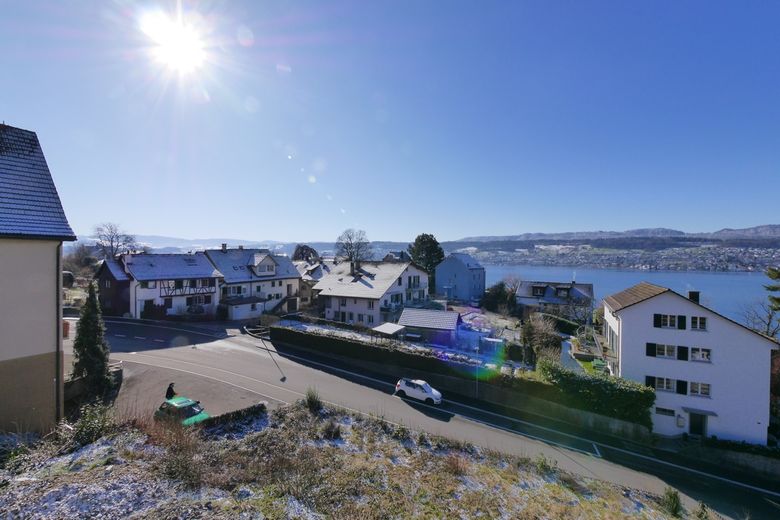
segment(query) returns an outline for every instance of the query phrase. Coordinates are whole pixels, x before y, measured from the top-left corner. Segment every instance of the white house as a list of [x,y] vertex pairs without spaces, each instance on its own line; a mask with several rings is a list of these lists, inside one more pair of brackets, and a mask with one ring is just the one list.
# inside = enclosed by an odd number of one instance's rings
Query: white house
[[301,276],[289,257],[271,253],[268,249],[228,248],[226,244],[222,244],[222,248],[204,252],[224,276],[220,284],[221,303],[227,306],[229,319],[238,320],[256,318],[262,314],[281,309],[287,312],[296,311],[299,307],[299,295]]
[[77,239],[68,223],[37,136],[34,132],[1,124],[0,129],[0,295],[0,427],[0,431],[30,431],[47,432],[63,417],[63,380],[61,270],[62,242]]
[[191,254],[126,254],[119,257],[120,264],[131,279],[129,286],[129,315],[134,318],[160,318],[168,316],[214,316],[219,302],[218,284],[222,277],[222,273],[214,267],[202,251]]
[[333,266],[328,274],[322,277],[313,289],[318,295],[318,299],[324,299],[325,319],[357,324],[373,327],[384,321],[394,321],[406,304],[424,302],[428,297],[428,273],[412,262],[370,262],[366,261],[353,268],[349,262],[342,262]]
[[608,364],[613,375],[644,383],[656,389],[656,402],[652,412],[653,430],[660,435],[675,436],[685,433],[696,436],[716,436],[720,439],[739,440],[766,445],[769,420],[770,379],[770,352],[779,347],[776,341],[749,329],[699,304],[699,292],[691,292],[687,298],[667,288],[644,282],[604,299],[604,334],[608,349]]

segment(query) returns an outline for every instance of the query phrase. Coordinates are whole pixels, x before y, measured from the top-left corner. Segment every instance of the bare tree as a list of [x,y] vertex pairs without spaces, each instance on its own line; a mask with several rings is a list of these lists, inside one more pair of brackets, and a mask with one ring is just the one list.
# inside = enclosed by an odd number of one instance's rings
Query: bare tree
[[753,304],[744,306],[742,310],[742,314],[743,322],[747,327],[771,337],[776,337],[780,332],[780,310],[775,309],[773,305],[767,300],[760,300]]
[[133,251],[137,246],[135,237],[124,232],[117,224],[107,222],[96,226],[94,232],[101,255],[105,258],[114,258],[119,254]]
[[360,262],[370,259],[372,254],[371,245],[364,230],[350,229],[345,230],[338,238],[335,245],[336,255],[350,262],[351,268],[357,268]]

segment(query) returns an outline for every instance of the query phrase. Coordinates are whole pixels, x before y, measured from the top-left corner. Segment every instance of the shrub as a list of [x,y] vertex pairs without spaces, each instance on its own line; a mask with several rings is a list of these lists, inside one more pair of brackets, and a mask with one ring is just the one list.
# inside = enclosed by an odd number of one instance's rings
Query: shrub
[[683,510],[679,492],[671,487],[667,487],[660,499],[660,506],[665,512],[674,517],[678,518],[682,516]]
[[333,419],[329,419],[324,425],[322,429],[322,435],[324,439],[331,440],[336,440],[341,438],[341,429],[339,424]]
[[307,409],[312,413],[319,413],[323,406],[322,402],[316,389],[309,387],[306,392],[305,396],[304,403]]
[[540,453],[537,456],[533,463],[539,473],[545,474],[549,474],[557,469],[557,462],[552,459],[548,459],[545,455]]
[[409,439],[410,433],[408,429],[403,425],[397,425],[394,429],[392,433],[392,437],[397,440],[402,441]]
[[186,427],[176,422],[159,422],[157,434],[160,442],[166,449],[159,467],[164,476],[180,481],[189,488],[197,488],[203,480],[202,464],[195,460],[196,456],[201,452],[201,443],[198,429]]
[[709,520],[710,518],[709,512],[707,507],[704,503],[700,502],[698,508],[694,512],[693,517],[697,520]]
[[112,432],[115,427],[114,417],[112,411],[108,406],[96,403],[83,405],[80,410],[80,415],[74,426],[72,441],[80,447],[91,443]]
[[780,449],[776,447],[772,447],[755,444],[751,444],[743,441],[739,441],[721,440],[714,436],[703,439],[702,444],[709,447],[747,453],[780,459]]

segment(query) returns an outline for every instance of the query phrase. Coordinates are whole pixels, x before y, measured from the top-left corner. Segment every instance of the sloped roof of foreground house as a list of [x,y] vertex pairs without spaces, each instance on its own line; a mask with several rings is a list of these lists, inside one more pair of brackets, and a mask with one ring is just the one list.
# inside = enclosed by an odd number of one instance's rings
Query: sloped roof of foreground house
[[375,299],[379,299],[385,294],[412,263],[408,262],[362,262],[354,275],[350,274],[350,263],[345,261],[334,265],[328,275],[322,277],[318,283],[312,288],[322,296],[330,296]]
[[431,329],[438,330],[447,330],[451,331],[456,330],[458,325],[462,321],[459,312],[424,309],[404,308],[397,324],[407,327]]
[[209,260],[203,252],[197,252],[193,254],[133,254],[124,255],[124,263],[131,276],[138,281],[167,280],[207,278],[222,278],[222,274]]
[[[204,252],[222,274],[226,284],[297,278],[302,277],[288,256],[272,254],[268,249],[237,248],[225,249],[216,249],[207,250]],[[266,276],[258,275],[254,272],[254,266],[269,256],[276,263],[275,273]]]
[[612,312],[617,313],[626,308],[645,301],[662,294],[666,293],[670,293],[714,314],[719,317],[736,325],[764,339],[773,344],[776,350],[780,341],[765,335],[723,315],[668,288],[646,282],[642,282],[634,286],[604,298],[604,302]]
[[77,238],[69,225],[39,142],[35,132],[0,124],[0,237],[39,238],[69,241],[73,241]]

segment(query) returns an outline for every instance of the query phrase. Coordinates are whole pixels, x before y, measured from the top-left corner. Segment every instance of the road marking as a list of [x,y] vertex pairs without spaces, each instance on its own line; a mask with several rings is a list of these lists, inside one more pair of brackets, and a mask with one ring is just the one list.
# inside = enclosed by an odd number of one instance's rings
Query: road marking
[[123,338],[127,336],[123,334],[114,334],[114,336],[119,337],[123,337]]
[[191,334],[197,334],[217,339],[226,339],[230,337],[226,335],[220,336],[204,332],[178,328],[165,325],[148,324],[144,323],[138,323],[130,321],[119,321],[108,319],[104,319],[104,323],[112,323],[117,324],[139,326],[152,327],[177,331],[190,333]]
[[144,340],[148,339],[146,337],[136,336],[134,336],[134,339]]
[[[532,423],[463,404],[443,399],[441,400],[455,405],[473,409],[487,414],[522,423],[565,436],[592,443],[597,450],[599,445],[603,448],[611,449],[625,454],[652,461],[659,464],[683,470],[762,493],[780,497],[780,493],[709,473],[703,471],[669,462],[629,450],[594,441]],[[290,357],[321,366],[386,385],[393,386],[393,384],[378,380],[371,377],[349,371],[336,367],[290,354],[286,354],[282,357]],[[258,337],[263,343],[263,347],[256,347],[269,352],[275,352],[265,347],[265,341]],[[479,421],[471,417],[455,413],[459,416],[470,420]],[[520,432],[509,430],[518,435],[526,435]],[[573,450],[580,451],[575,448],[566,447]],[[599,457],[604,457],[599,450]],[[419,403],[423,406],[428,406],[423,403]],[[499,426],[491,425],[499,429]]]
[[598,451],[598,446],[594,443],[592,443],[594,449],[598,457],[602,457],[602,456],[599,450]]
[[154,339],[155,342],[164,343],[165,343],[165,340],[159,339]]
[[[272,397],[252,389],[211,376],[195,372],[177,368],[165,367],[146,362],[133,360],[128,362],[145,365],[168,370],[174,370],[205,378],[214,380],[222,383],[242,389],[280,403],[291,404],[290,402]],[[322,402],[338,408],[344,409],[370,418],[377,416],[375,414],[364,412],[338,403],[322,400]],[[243,376],[235,374],[257,383],[266,384],[271,386],[275,386],[260,380],[255,379],[248,376]],[[403,426],[400,424],[380,417],[380,420],[394,426]],[[301,397],[305,397],[305,394],[293,390],[285,389],[289,392],[293,393]],[[206,366],[201,366],[204,368],[210,368],[216,370],[222,370]],[[233,372],[225,371],[231,374]]]

